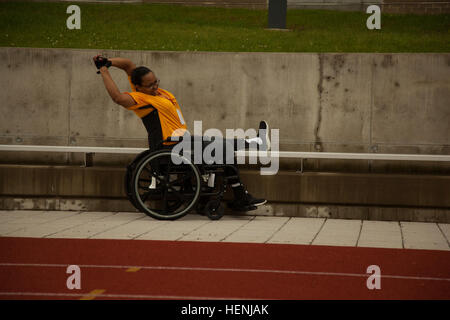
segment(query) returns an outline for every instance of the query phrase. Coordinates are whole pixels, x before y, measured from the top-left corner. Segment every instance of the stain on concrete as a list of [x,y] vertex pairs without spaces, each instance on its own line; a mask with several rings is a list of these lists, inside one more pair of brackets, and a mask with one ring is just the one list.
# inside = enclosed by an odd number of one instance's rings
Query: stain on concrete
[[395,81],[395,85],[396,87],[400,87],[400,86],[399,82]]
[[315,207],[317,206],[313,206],[311,207],[306,207],[306,217],[315,218],[330,218],[331,216],[331,211],[330,207],[323,206]]
[[340,55],[336,55],[333,57],[332,66],[332,67],[336,75],[339,73],[339,72],[343,67],[345,63],[345,57],[346,56],[338,54]]
[[[377,109],[379,113],[380,111],[381,113],[386,112],[388,108],[386,104],[381,104],[380,106],[379,104]],[[375,107],[376,107],[378,106],[376,104]]]
[[299,115],[301,113],[305,110],[302,104],[297,104],[292,97],[289,97],[288,100],[287,107],[288,113],[290,117]]
[[318,207],[317,213],[317,217],[320,218],[330,218],[331,216],[331,211],[329,207]]
[[322,94],[324,90],[323,84],[324,78],[323,72],[324,66],[324,57],[323,53],[318,55],[319,61],[319,82],[317,86],[318,91],[319,95],[319,105],[317,117],[317,121],[314,130],[315,142],[316,146],[321,144],[321,139],[319,135],[320,128],[322,119],[322,105],[323,99]]
[[393,59],[392,55],[385,55],[381,64],[383,68],[387,68],[392,67],[396,64]]
[[46,203],[46,207],[48,207],[45,209],[52,210],[58,210],[56,201],[49,199],[48,199]]
[[317,207],[306,207],[305,209],[306,213],[306,217],[316,218],[318,215],[318,211]]
[[60,210],[79,211],[83,211],[88,210],[88,207],[84,200],[75,200],[69,201],[71,200],[60,199],[59,203],[60,209]]
[[350,105],[346,103],[343,106],[345,112],[348,113],[352,113],[356,111],[356,107]]
[[160,52],[152,52],[151,54],[151,58],[155,60],[165,60],[163,59],[169,56],[169,54]]
[[28,199],[24,198],[26,199],[13,199],[13,209],[16,210],[58,210],[59,208],[56,199],[39,199],[31,198],[33,199]]

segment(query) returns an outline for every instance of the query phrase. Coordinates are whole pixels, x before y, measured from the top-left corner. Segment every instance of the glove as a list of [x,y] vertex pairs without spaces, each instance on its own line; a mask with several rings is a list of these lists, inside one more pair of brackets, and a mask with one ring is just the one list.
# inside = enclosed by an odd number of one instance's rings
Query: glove
[[[93,58],[95,64],[98,70],[102,67],[105,66],[108,68],[112,65],[111,61],[106,58],[99,55],[97,55],[97,56]],[[97,71],[97,74],[100,74],[100,71]]]

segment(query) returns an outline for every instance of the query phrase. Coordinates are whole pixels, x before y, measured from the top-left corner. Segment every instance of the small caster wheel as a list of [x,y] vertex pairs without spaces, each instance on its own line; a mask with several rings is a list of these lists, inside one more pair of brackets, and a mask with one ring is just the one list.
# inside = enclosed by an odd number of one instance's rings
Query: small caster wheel
[[220,201],[221,200],[211,200],[206,203],[204,210],[204,212],[208,217],[209,219],[213,220],[217,220],[221,219],[224,214],[224,208]]

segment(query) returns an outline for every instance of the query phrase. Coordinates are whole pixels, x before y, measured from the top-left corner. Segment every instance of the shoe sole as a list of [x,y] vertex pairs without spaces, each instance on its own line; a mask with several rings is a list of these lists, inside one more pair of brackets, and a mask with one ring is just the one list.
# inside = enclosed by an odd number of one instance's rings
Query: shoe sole
[[255,210],[258,206],[260,206],[268,202],[267,201],[266,199],[265,201],[257,204],[251,204],[246,206],[240,207],[236,207],[231,204],[233,203],[227,203],[227,207],[232,210],[235,211],[243,212]]
[[250,204],[253,206],[260,206],[265,204],[266,202],[267,204],[267,200],[266,200],[263,202],[255,204]]
[[271,145],[269,137],[269,133],[270,129],[268,123],[265,121],[260,121],[263,122],[264,122],[266,127],[265,129],[261,129],[261,123],[260,123],[260,127],[258,131],[259,134],[259,130],[264,130],[264,137],[263,146],[265,143],[265,150],[261,150],[264,151],[270,151],[271,147]]

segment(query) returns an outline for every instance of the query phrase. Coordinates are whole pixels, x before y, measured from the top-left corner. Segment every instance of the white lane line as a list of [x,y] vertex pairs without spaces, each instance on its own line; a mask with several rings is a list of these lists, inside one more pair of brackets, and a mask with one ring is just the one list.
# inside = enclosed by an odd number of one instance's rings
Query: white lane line
[[[139,295],[131,294],[101,294],[96,297],[119,298],[142,299],[166,299],[177,300],[181,299],[194,300],[266,300],[259,298],[249,298],[227,297],[209,297],[187,296],[178,296],[156,295],[145,295],[137,294]],[[81,294],[71,293],[62,293],[40,292],[0,292],[0,296],[37,296],[60,297],[71,297],[76,298],[81,297],[86,295],[86,293]]]
[[[111,265],[77,265],[81,268],[103,268],[122,269],[137,268],[153,270],[199,271],[224,272],[262,273],[288,274],[307,275],[330,276],[353,277],[369,277],[371,274],[346,273],[324,272],[301,271],[295,270],[282,270],[260,269],[223,268],[197,267],[184,267],[162,266],[133,266]],[[450,281],[450,278],[429,277],[413,276],[391,275],[380,275],[381,278],[417,280],[446,281]],[[20,263],[0,263],[0,266],[6,266],[45,267],[67,267],[69,264],[42,264]]]

